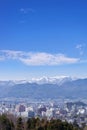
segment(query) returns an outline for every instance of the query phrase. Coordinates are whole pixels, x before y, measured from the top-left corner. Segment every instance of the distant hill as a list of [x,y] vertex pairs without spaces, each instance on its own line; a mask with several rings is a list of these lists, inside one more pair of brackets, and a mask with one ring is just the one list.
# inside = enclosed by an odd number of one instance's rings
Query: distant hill
[[9,97],[23,98],[38,99],[43,99],[52,98],[50,99],[59,98],[87,98],[87,79],[74,79],[74,80],[70,78],[66,78],[66,77],[62,79],[56,79],[49,82],[44,80],[46,82],[42,82],[38,80],[38,82],[32,81],[34,82],[22,81],[16,81],[18,82],[10,81],[0,81],[0,98]]

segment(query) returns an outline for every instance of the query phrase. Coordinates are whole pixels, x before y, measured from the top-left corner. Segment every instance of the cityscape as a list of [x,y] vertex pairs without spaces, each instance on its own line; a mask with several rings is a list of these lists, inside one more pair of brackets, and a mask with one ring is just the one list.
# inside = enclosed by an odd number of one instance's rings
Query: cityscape
[[13,103],[13,101],[4,101],[6,100],[0,101],[0,114],[7,114],[11,115],[11,114],[15,116],[16,117],[21,117],[26,119],[31,118],[37,118],[50,120],[53,119],[59,119],[63,121],[63,122],[66,121],[73,124],[75,121],[79,126],[80,127],[84,126],[82,125],[87,125],[87,100],[83,102],[84,101],[69,101],[69,99],[63,100],[59,100],[53,101],[49,100],[49,101],[38,102],[37,100],[37,102],[31,101],[33,102],[28,102],[28,100],[23,102],[24,99],[20,99],[17,103],[17,99],[15,99]]
[[87,130],[87,1],[85,0],[0,0],[0,130]]

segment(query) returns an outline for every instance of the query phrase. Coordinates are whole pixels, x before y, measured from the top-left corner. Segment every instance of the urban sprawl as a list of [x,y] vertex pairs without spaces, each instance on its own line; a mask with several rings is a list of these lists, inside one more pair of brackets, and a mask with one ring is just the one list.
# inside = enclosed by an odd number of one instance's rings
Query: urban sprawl
[[83,102],[79,101],[73,102],[62,101],[62,102],[53,101],[43,102],[27,102],[25,103],[21,101],[17,102],[13,103],[15,102],[5,101],[0,101],[0,114],[4,114],[3,113],[7,114],[11,114],[17,117],[21,117],[20,116],[24,118],[37,118],[37,117],[42,119],[45,118],[49,120],[52,119],[59,119],[63,121],[68,121],[66,122],[72,123],[76,122],[79,126],[82,126],[82,124],[86,124],[87,126],[87,104]]

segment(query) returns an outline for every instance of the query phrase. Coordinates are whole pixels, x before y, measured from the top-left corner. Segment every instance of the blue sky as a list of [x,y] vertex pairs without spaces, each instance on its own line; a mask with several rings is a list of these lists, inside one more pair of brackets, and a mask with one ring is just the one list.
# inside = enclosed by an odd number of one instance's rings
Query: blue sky
[[0,80],[17,79],[27,79],[36,78],[44,76],[57,76],[66,75],[74,77],[87,77],[87,41],[87,1],[85,0],[0,0]]

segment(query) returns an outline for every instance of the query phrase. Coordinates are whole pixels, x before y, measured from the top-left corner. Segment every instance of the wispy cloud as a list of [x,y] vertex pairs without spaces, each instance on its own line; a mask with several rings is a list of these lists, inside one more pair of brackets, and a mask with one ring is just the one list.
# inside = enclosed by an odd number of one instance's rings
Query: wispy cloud
[[34,9],[30,8],[21,8],[19,9],[21,16],[22,16],[20,21],[18,22],[22,24],[23,24],[27,22],[28,18],[27,20],[27,17],[26,18],[23,16],[28,16],[30,13],[34,13],[36,11]]
[[78,49],[80,54],[81,55],[85,54],[84,53],[85,44],[78,44],[77,46],[76,44],[76,49]]
[[0,50],[0,56],[1,54],[3,58],[4,56],[4,60],[9,60],[7,59],[14,60],[18,60],[27,65],[36,66],[47,65],[51,66],[54,65],[67,64],[71,64],[79,62],[79,59],[77,58],[73,58],[66,56],[63,54],[53,54],[42,52],[38,52],[34,53],[30,52],[19,51],[7,50]]
[[20,12],[24,14],[26,14],[30,12],[34,13],[33,12],[35,11],[31,8],[20,8]]

